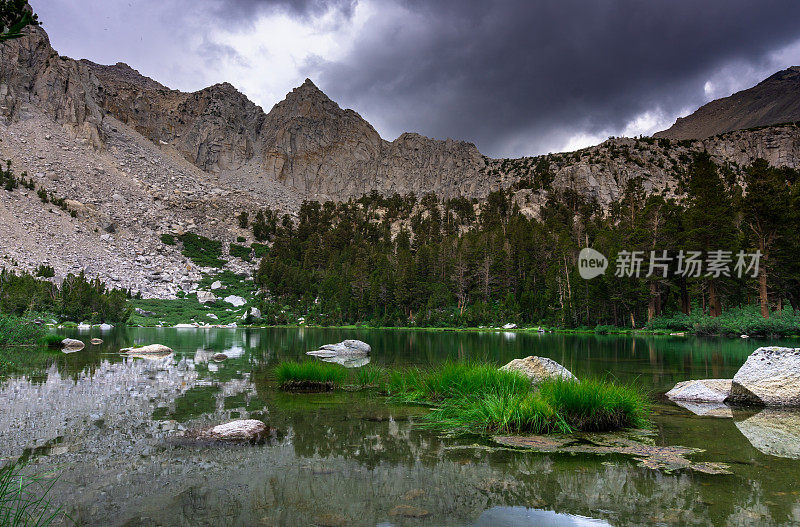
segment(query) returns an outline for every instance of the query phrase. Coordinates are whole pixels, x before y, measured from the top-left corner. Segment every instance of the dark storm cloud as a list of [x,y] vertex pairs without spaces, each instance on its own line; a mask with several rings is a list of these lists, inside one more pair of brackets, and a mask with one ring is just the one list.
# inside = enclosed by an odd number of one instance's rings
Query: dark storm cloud
[[554,1],[507,0],[496,2],[403,0],[399,8],[387,0],[357,40],[354,51],[343,60],[313,66],[319,82],[329,95],[374,121],[379,129],[393,133],[409,130],[436,137],[451,137],[474,141],[489,156],[540,152],[562,147],[570,136],[623,129],[630,120],[647,111],[661,111],[671,118],[683,109],[696,107],[703,102],[703,83],[727,66],[729,71],[761,72],[773,51],[800,40],[800,3],[792,0],[684,0],[644,1],[640,0]]
[[332,9],[337,11],[347,16],[351,15],[357,0],[211,0],[216,13],[227,18],[235,18],[240,20],[254,17],[265,12],[283,11],[293,15],[304,17],[322,14]]

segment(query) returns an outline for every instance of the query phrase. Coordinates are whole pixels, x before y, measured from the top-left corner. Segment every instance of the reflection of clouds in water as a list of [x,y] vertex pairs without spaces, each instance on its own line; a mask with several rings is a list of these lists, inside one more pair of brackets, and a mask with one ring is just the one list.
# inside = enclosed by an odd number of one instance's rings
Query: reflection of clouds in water
[[242,346],[237,344],[230,347],[222,351],[229,359],[237,358],[243,355],[245,350]]
[[472,526],[477,527],[511,527],[519,525],[534,525],[542,527],[559,527],[563,526],[588,527],[610,526],[608,522],[602,520],[544,510],[519,507],[495,506],[482,513],[478,519]]

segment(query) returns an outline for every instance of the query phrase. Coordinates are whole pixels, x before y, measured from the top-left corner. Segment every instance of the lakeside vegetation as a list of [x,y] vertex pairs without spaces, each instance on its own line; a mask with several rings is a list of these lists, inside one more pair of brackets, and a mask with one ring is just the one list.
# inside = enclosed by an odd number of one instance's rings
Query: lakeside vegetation
[[63,507],[55,505],[48,496],[56,480],[36,474],[28,475],[23,472],[24,464],[8,463],[0,467],[0,527],[44,527],[51,524],[58,518],[64,514]]
[[[677,312],[689,316],[681,331],[700,322],[702,333],[714,325],[692,318],[704,314],[715,319],[736,308],[758,305],[762,319],[800,309],[800,265],[795,256],[800,249],[800,179],[796,170],[771,168],[762,160],[743,170],[747,193],[743,192],[737,167],[716,165],[705,152],[686,160],[688,169],[675,168],[680,200],[644,189],[641,178],[633,179],[608,214],[573,191],[546,192],[534,184],[549,174],[546,161],[533,167],[529,178],[507,190],[492,192],[484,203],[460,198],[441,200],[432,195],[383,197],[375,193],[342,203],[304,202],[295,221],[264,210],[250,226],[257,239],[273,243],[260,265],[255,280],[268,293],[262,310],[267,324],[294,324],[301,315],[307,323],[322,325],[364,324],[374,326],[466,327],[495,326],[510,322],[570,328],[606,326],[640,328]],[[734,259],[738,251],[761,252],[759,277],[706,273],[705,269],[697,276],[680,274],[676,259],[669,263],[667,277],[658,272],[646,277],[650,250],[667,251],[674,257],[679,252],[728,250]],[[640,276],[616,276],[613,259],[606,273],[589,281],[578,276],[578,251],[587,245],[611,258],[623,251],[641,251],[645,258]],[[523,189],[543,202],[537,218],[528,218],[514,194]],[[762,329],[783,334],[800,334],[794,319]],[[746,329],[754,324],[719,324],[719,331]]]
[[495,365],[479,363],[447,363],[428,369],[391,370],[368,366],[349,370],[337,365],[316,361],[290,361],[279,364],[273,372],[281,389],[303,391],[314,389],[322,391],[349,386],[376,388],[398,402],[431,406],[431,412],[425,416],[427,426],[451,432],[483,434],[600,432],[647,426],[649,405],[646,395],[636,388],[607,381],[595,380],[572,381],[568,380],[549,380],[533,386],[529,379],[519,373],[499,370]]

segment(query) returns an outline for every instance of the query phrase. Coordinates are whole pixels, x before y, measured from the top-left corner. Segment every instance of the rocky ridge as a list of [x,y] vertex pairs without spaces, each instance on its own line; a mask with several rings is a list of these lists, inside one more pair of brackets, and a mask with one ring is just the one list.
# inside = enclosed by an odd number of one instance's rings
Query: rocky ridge
[[673,126],[666,130],[656,133],[655,137],[679,139],[700,139],[731,131],[800,121],[800,66],[794,66],[785,70],[775,73],[755,86],[738,92],[728,97],[717,99],[706,104],[687,117],[679,118]]
[[[440,141],[409,132],[387,142],[355,111],[340,108],[308,79],[266,113],[228,83],[218,84],[190,94],[170,89],[121,63],[105,66],[60,56],[52,49],[45,31],[37,27],[26,37],[0,47],[0,158],[12,160],[16,173],[26,171],[38,186],[67,199],[76,217],[41,202],[33,191],[0,192],[0,266],[31,270],[43,263],[55,267],[56,279],[83,270],[115,287],[131,288],[149,297],[170,297],[194,290],[203,271],[159,239],[162,234],[192,231],[230,244],[243,236],[248,244],[254,241],[250,233],[238,227],[235,215],[267,206],[292,215],[303,199],[344,200],[374,191],[384,194],[436,192],[440,197],[484,198],[490,190],[512,187],[524,213],[534,216],[550,194],[572,191],[596,201],[603,210],[619,199],[630,180],[639,177],[646,192],[676,192],[676,175],[686,168],[691,153],[707,149],[717,161],[738,170],[760,156],[777,166],[800,167],[800,129],[795,124],[733,133],[695,141],[613,138],[597,146],[570,153],[512,159],[493,159],[483,156],[473,144],[449,139]],[[228,269],[248,273],[250,266],[233,258]]]

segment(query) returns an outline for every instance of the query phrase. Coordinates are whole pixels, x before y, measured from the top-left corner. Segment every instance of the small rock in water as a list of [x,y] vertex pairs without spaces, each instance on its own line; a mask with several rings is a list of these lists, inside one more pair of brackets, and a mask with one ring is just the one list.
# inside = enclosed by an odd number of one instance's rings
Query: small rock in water
[[189,437],[194,437],[201,439],[219,441],[246,442],[256,442],[261,441],[267,438],[271,432],[270,428],[265,425],[262,421],[251,419],[238,420],[216,426],[193,433],[188,434]]
[[92,338],[90,342],[93,345],[99,345],[103,343],[103,340],[99,338]]
[[149,353],[157,354],[171,353],[174,351],[172,349],[166,346],[159,344],[152,344],[150,345],[144,346],[136,348],[137,347],[132,347],[120,349],[120,353],[151,354]]
[[336,344],[328,344],[321,346],[319,350],[315,351],[307,352],[307,355],[322,357],[350,356],[357,355],[365,356],[371,354],[371,345],[359,340],[349,339]]
[[61,341],[62,346],[64,350],[74,351],[78,351],[84,348],[85,344],[79,340],[68,338],[66,338]]
[[216,362],[222,362],[228,359],[227,355],[223,353],[217,353],[212,356],[212,360]]

